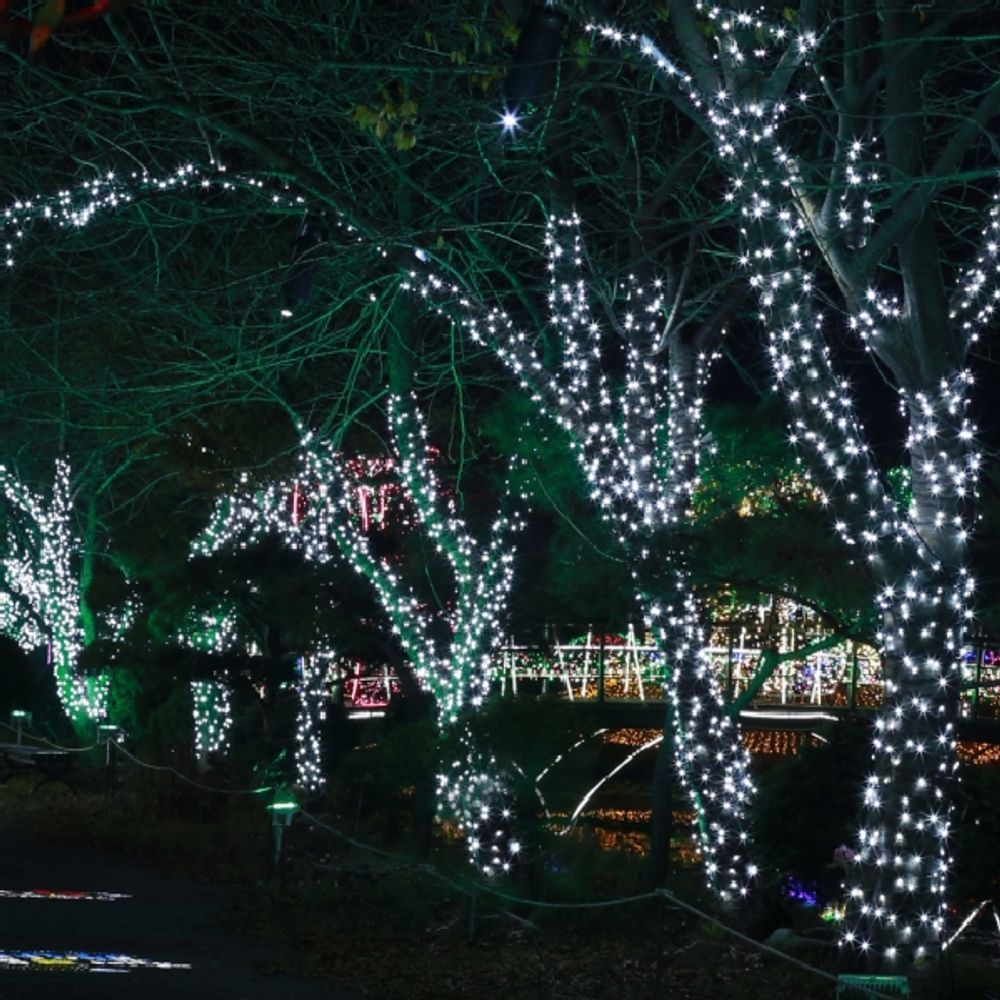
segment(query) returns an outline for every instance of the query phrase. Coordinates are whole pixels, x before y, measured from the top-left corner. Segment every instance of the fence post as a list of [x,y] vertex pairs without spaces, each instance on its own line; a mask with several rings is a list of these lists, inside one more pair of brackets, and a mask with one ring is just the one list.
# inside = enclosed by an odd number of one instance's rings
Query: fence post
[[733,681],[733,659],[734,637],[734,622],[730,620],[727,627],[727,636],[728,644],[726,670],[726,699],[727,703],[732,702],[734,694]]
[[106,790],[111,800],[114,801],[115,791],[115,771],[116,755],[113,748],[112,740],[109,735],[105,742],[106,750]]
[[285,829],[289,827],[298,809],[298,804],[289,788],[283,786],[274,788],[272,801],[266,808],[270,815],[273,841],[273,850],[269,873],[271,877],[280,880],[281,871],[280,867]]
[[119,736],[118,726],[105,724],[97,724],[97,738],[104,741],[105,749],[105,793],[113,802],[115,795],[116,771],[116,758],[114,742]]
[[980,629],[977,639],[976,657],[975,678],[975,686],[972,693],[972,704],[971,717],[975,720],[978,716],[980,692],[979,684],[981,684],[986,642],[984,635]]
[[856,707],[858,680],[858,667],[857,644],[857,640],[852,640],[851,644],[852,652],[850,690],[848,708],[853,711]]
[[605,699],[605,641],[606,633],[602,626],[599,639],[598,658],[598,666],[597,699],[598,703],[603,703]]
[[473,888],[470,894],[469,899],[467,929],[467,943],[470,944],[474,943],[477,933],[479,901],[479,892],[478,888]]

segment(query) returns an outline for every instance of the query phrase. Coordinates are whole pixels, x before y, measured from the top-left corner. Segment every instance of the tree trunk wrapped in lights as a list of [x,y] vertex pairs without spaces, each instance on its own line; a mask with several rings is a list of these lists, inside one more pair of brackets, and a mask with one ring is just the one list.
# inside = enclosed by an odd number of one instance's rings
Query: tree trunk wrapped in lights
[[[444,638],[437,626],[441,617],[405,582],[401,568],[375,554],[355,517],[351,476],[346,461],[310,432],[302,433],[299,477],[255,490],[247,480],[243,489],[218,501],[211,522],[191,550],[205,556],[239,540],[242,545],[273,530],[308,560],[323,563],[339,555],[370,582],[421,687],[434,698],[440,733],[460,729],[461,759],[442,769],[438,779],[439,803],[453,812],[467,831],[471,858],[488,873],[506,867],[519,848],[505,827],[509,818],[502,808],[503,786],[494,761],[475,749],[464,723],[489,692],[493,654],[502,641],[504,611],[513,580],[513,537],[523,525],[519,509],[497,515],[484,542],[475,538],[453,504],[441,495],[428,458],[427,433],[423,420],[394,396],[389,409],[398,475],[414,505],[419,525],[449,568],[453,592],[451,605],[441,610],[446,627]],[[289,498],[304,495],[305,501],[290,508]]]
[[312,795],[321,792],[326,784],[326,775],[323,766],[322,735],[326,717],[326,703],[328,696],[325,680],[325,664],[313,657],[300,657],[296,668],[298,701],[296,728],[295,760],[296,764],[296,784]]
[[[204,764],[210,755],[224,755],[228,751],[232,718],[231,692],[228,685],[213,678],[200,678],[190,682],[195,749],[199,762]],[[183,629],[176,637],[179,644],[203,653],[222,653],[234,647],[238,641],[238,628],[236,618],[230,608],[220,607],[213,611],[189,614]]]
[[105,718],[109,683],[107,675],[85,676],[78,673],[77,660],[85,644],[80,585],[74,561],[79,544],[71,529],[70,467],[66,460],[58,459],[49,502],[22,483],[12,472],[0,466],[0,488],[9,511],[6,549],[1,564],[7,599],[3,603],[8,632],[26,651],[35,648],[41,639],[48,644],[48,660],[54,672],[57,692],[66,714],[77,724]]
[[435,275],[413,272],[407,284],[434,308],[462,325],[473,341],[489,346],[516,377],[534,404],[560,427],[587,478],[591,498],[611,527],[632,569],[637,597],[669,665],[666,689],[670,709],[665,731],[672,745],[677,771],[696,804],[696,834],[710,884],[725,898],[744,895],[756,870],[748,858],[746,814],[753,787],[737,727],[725,711],[722,695],[705,653],[701,617],[682,555],[664,556],[664,543],[689,514],[703,435],[702,394],[719,329],[710,323],[683,337],[666,316],[674,317],[683,291],[656,279],[645,286],[632,276],[623,290],[622,311],[611,319],[623,342],[625,373],[620,387],[603,370],[612,349],[604,342],[597,282],[584,269],[585,254],[578,215],[549,219],[546,231],[546,261],[549,272],[549,325],[554,328],[560,357],[549,365],[534,344],[538,336],[523,329],[500,307],[491,307]]
[[[968,419],[968,351],[992,316],[998,291],[998,222],[994,207],[981,251],[947,297],[946,264],[929,210],[1000,105],[1000,90],[993,79],[964,121],[949,108],[930,163],[920,84],[931,63],[920,56],[921,22],[915,10],[887,9],[876,28],[883,35],[884,66],[862,70],[861,14],[852,0],[844,0],[844,19],[830,35],[841,42],[840,87],[824,73],[814,4],[804,3],[793,27],[767,24],[755,15],[671,0],[671,31],[691,73],[684,72],[649,39],[594,26],[607,41],[633,43],[651,60],[670,87],[688,96],[690,114],[712,138],[730,181],[724,198],[739,211],[740,263],[757,298],[775,375],[792,411],[791,431],[851,558],[867,563],[878,592],[886,695],[875,729],[872,773],[866,782],[857,866],[849,879],[850,906],[841,943],[891,964],[919,958],[944,940],[961,652],[973,582],[963,562],[979,460],[972,447],[974,429]],[[818,304],[837,289],[846,323],[893,378],[904,418],[913,498],[908,508],[893,499],[855,409],[848,380],[836,373],[828,328]],[[807,130],[789,123],[793,115],[821,116],[820,130],[835,138],[828,158],[808,160],[795,142]],[[817,68],[809,88],[823,87],[828,103],[822,110],[795,80],[800,68]],[[882,114],[884,157],[869,149],[876,110]],[[710,53],[698,18],[710,21],[718,52]],[[946,23],[961,15],[950,11],[939,15]]]
[[205,764],[210,755],[225,754],[228,747],[229,733],[232,723],[232,711],[230,690],[225,684],[212,680],[197,680],[191,682],[191,690],[193,709],[195,751],[200,763]]

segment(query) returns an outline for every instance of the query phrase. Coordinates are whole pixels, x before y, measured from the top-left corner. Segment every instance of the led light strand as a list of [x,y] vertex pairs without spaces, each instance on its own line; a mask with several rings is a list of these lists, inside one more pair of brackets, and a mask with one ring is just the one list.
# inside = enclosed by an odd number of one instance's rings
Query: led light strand
[[[353,515],[354,486],[345,462],[324,442],[304,430],[301,435],[300,474],[294,480],[270,484],[254,492],[247,476],[238,492],[217,502],[210,524],[192,546],[192,554],[208,554],[239,540],[241,547],[273,530],[309,561],[324,563],[340,553],[373,587],[419,683],[434,697],[439,728],[443,733],[481,705],[490,688],[492,658],[502,642],[504,612],[513,581],[514,549],[511,541],[524,525],[519,501],[512,512],[498,514],[484,543],[474,538],[450,499],[442,497],[429,458],[426,427],[421,417],[393,396],[388,406],[396,454],[395,468],[416,512],[418,523],[451,570],[454,598],[444,614],[448,627],[447,639],[438,639],[434,615],[402,578],[398,568],[373,554],[364,527]],[[494,830],[482,861],[471,810],[478,802],[479,824],[492,822],[494,801],[502,795],[503,781],[472,747],[470,734],[463,734],[464,757],[438,776],[439,805],[454,814],[469,837],[470,853],[485,870],[510,864],[509,838]],[[289,496],[304,494],[305,504],[289,504]],[[509,824],[509,811],[500,810],[500,820]]]
[[[672,83],[679,85],[709,122],[732,183],[725,197],[740,210],[742,247],[740,260],[757,295],[777,380],[793,413],[793,441],[803,449],[834,516],[837,534],[867,560],[882,583],[878,600],[884,625],[880,639],[891,670],[886,682],[886,706],[875,727],[874,768],[864,791],[868,817],[859,835],[859,882],[850,888],[852,916],[841,942],[892,961],[905,954],[918,958],[943,935],[949,866],[950,790],[955,767],[954,715],[962,632],[974,583],[961,562],[979,462],[971,446],[975,430],[965,416],[970,375],[959,368],[931,389],[921,385],[900,395],[907,419],[915,502],[902,512],[884,488],[854,411],[847,382],[835,376],[822,330],[823,318],[814,308],[815,279],[804,267],[802,249],[810,229],[796,194],[802,187],[796,163],[777,138],[788,104],[744,85],[739,101],[724,90],[712,96],[697,93],[692,81],[646,39],[592,26],[605,39],[634,43]],[[990,320],[998,297],[997,212],[995,206],[978,261],[965,277],[952,316],[963,333],[963,352]],[[761,31],[748,15],[732,16],[713,10],[723,74],[733,78],[744,63],[771,55],[756,47]],[[850,321],[870,350],[899,333],[905,317],[897,300],[870,288],[862,306],[853,309]],[[841,205],[840,236],[848,250],[861,244],[876,219],[860,187],[863,233],[857,237],[853,212]],[[791,46],[785,53],[802,59],[816,47],[813,35],[786,35]],[[862,148],[856,141],[848,147],[846,177],[851,186],[862,185],[854,163]]]
[[577,213],[547,221],[545,241],[549,320],[558,337],[561,357],[557,365],[548,366],[529,335],[501,307],[490,307],[432,273],[413,270],[403,285],[421,297],[433,311],[461,325],[473,342],[489,346],[516,378],[535,406],[561,429],[589,483],[591,500],[615,530],[617,539],[629,560],[643,613],[671,667],[667,694],[676,703],[674,745],[677,770],[696,804],[697,833],[710,881],[724,897],[746,893],[748,885],[746,810],[753,792],[746,751],[740,746],[738,728],[722,711],[722,693],[702,649],[703,639],[688,573],[677,558],[670,594],[648,594],[642,580],[652,571],[655,534],[679,524],[690,512],[703,433],[703,391],[713,357],[673,343],[667,372],[659,361],[664,313],[669,310],[663,282],[653,280],[647,287],[631,275],[621,290],[621,314],[615,322],[626,344],[624,384],[614,387],[603,372],[604,342],[599,285],[584,273],[585,250]]
[[0,889],[0,898],[7,899],[66,901],[115,901],[132,898],[131,894],[102,891],[60,890],[44,889],[14,890]]
[[173,970],[189,970],[193,967],[188,963],[178,963],[146,959],[115,952],[94,953],[74,950],[67,951],[14,949],[16,950],[0,950],[0,969],[26,969],[46,971],[67,970],[98,973],[130,972],[136,969]]
[[486,876],[509,874],[523,847],[512,831],[513,815],[506,803],[510,796],[508,784],[493,754],[486,755],[477,749],[471,733],[466,726],[460,737],[461,754],[448,770],[437,776],[438,800],[445,814],[453,816],[465,838],[470,862]]
[[[233,723],[231,692],[229,686],[217,679],[202,679],[190,681],[195,750],[199,760],[204,764],[210,755],[225,755],[229,750],[230,731]],[[190,612],[182,630],[176,636],[177,644],[205,653],[220,654],[240,646],[238,623],[232,608],[221,607],[211,611]]]
[[295,761],[296,765],[296,786],[311,794],[322,792],[327,780],[323,765],[322,738],[326,717],[326,704],[328,697],[325,681],[327,670],[316,657],[299,657],[297,664],[297,679],[298,707],[296,725]]
[[5,239],[3,247],[5,267],[14,268],[17,245],[27,237],[32,227],[39,223],[67,230],[82,229],[103,213],[118,211],[136,202],[140,197],[182,191],[189,193],[244,190],[265,195],[274,208],[298,209],[306,203],[302,195],[292,195],[284,185],[278,191],[250,174],[231,174],[223,164],[212,161],[207,168],[191,163],[182,164],[169,174],[157,176],[145,171],[133,171],[123,174],[110,172],[52,195],[39,194],[31,198],[16,200],[0,211]]
[[228,686],[214,680],[193,680],[190,685],[192,695],[195,748],[199,760],[205,762],[210,755],[225,754],[228,749],[229,731],[232,725],[232,715],[231,694]]
[[570,816],[567,826],[561,832],[562,836],[568,834],[573,828],[578,818],[592,798],[603,785],[626,767],[643,752],[662,743],[664,737],[661,733],[643,743],[632,751],[621,761],[588,790],[580,800]]
[[302,437],[300,489],[303,483],[310,499],[300,524],[290,523],[287,499],[296,483],[274,483],[254,492],[246,478],[243,491],[218,502],[210,525],[193,546],[194,553],[208,554],[242,537],[241,546],[273,530],[310,561],[327,562],[338,550],[359,574],[370,580],[420,683],[435,697],[441,726],[453,724],[466,709],[478,707],[489,690],[491,656],[502,640],[502,617],[513,580],[514,554],[509,542],[524,524],[519,510],[496,517],[485,544],[474,539],[450,502],[442,501],[426,453],[426,430],[420,418],[408,413],[393,399],[389,410],[398,456],[399,473],[416,508],[421,527],[427,533],[451,568],[455,593],[454,606],[445,613],[451,635],[442,647],[432,635],[430,613],[392,564],[374,557],[367,537],[359,531],[351,516],[351,486],[340,459],[327,445],[306,432]]
[[7,595],[2,603],[4,621],[15,640],[27,651],[37,648],[39,638],[48,643],[48,659],[54,673],[58,696],[67,715],[76,722],[106,717],[109,682],[107,675],[83,676],[76,671],[77,660],[84,645],[78,577],[73,565],[73,556],[80,546],[71,529],[70,465],[64,458],[56,461],[53,484],[49,501],[32,491],[10,471],[0,465],[0,489],[19,530],[8,530],[6,551],[0,563]]
[[223,606],[207,611],[192,611],[187,614],[182,628],[175,637],[179,645],[205,653],[218,654],[241,647],[252,656],[256,650],[256,645],[241,643],[238,620],[234,608]]

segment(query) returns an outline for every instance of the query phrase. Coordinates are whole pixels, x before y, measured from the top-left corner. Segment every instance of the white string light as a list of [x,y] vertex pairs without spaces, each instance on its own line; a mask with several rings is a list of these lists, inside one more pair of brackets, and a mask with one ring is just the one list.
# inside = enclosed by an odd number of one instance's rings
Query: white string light
[[[395,469],[415,509],[417,522],[449,568],[454,599],[441,611],[448,628],[444,639],[435,625],[439,618],[417,595],[393,563],[375,556],[355,514],[356,488],[346,460],[309,432],[302,431],[299,476],[255,490],[245,476],[238,491],[218,501],[210,524],[194,543],[191,553],[206,555],[236,542],[242,547],[272,531],[308,561],[324,563],[339,555],[371,584],[420,685],[433,696],[442,733],[479,708],[490,690],[492,657],[502,642],[504,613],[513,581],[514,537],[524,525],[519,502],[495,518],[485,541],[476,539],[458,513],[454,501],[442,495],[433,472],[424,420],[395,396],[389,403],[389,419],[395,447]],[[464,830],[473,830],[469,803],[478,803],[481,823],[490,815],[491,803],[501,794],[502,781],[492,764],[485,766],[465,733],[463,758],[438,776],[439,801],[445,809],[455,810]],[[508,863],[510,852],[494,837],[482,865],[491,868],[490,858],[501,857]],[[478,836],[470,834],[470,848],[479,865],[479,850],[471,847]],[[304,745],[311,745],[312,736],[300,729]],[[311,768],[305,782],[316,781]]]
[[[210,755],[223,755],[228,752],[231,726],[233,722],[231,692],[228,686],[215,678],[191,680],[192,707],[195,749],[199,760],[204,761]],[[211,611],[190,612],[181,631],[175,636],[179,645],[205,653],[220,654],[242,646],[252,655],[257,649],[240,642],[238,621],[231,608],[221,607]]]
[[57,692],[66,714],[76,722],[106,718],[110,678],[105,674],[85,676],[78,673],[76,663],[84,645],[78,576],[73,562],[80,545],[71,528],[70,464],[63,458],[56,461],[52,490],[48,500],[28,488],[14,473],[0,465],[0,489],[18,529],[7,531],[6,550],[0,564],[7,593],[0,605],[9,634],[27,651],[37,648],[40,639],[48,643],[48,659],[55,676]]
[[588,278],[578,214],[547,220],[544,258],[549,275],[548,320],[557,335],[562,358],[550,367],[533,344],[541,331],[532,336],[499,306],[490,307],[432,273],[412,272],[404,284],[437,312],[459,323],[474,342],[490,347],[514,375],[535,406],[559,426],[587,478],[591,499],[611,526],[632,567],[637,595],[670,668],[667,694],[674,706],[674,749],[678,772],[696,807],[696,834],[709,882],[724,898],[746,894],[756,869],[748,861],[747,808],[754,790],[737,725],[729,718],[705,649],[698,606],[680,556],[673,562],[670,591],[651,593],[645,577],[663,577],[655,544],[658,533],[679,525],[689,514],[703,435],[703,391],[713,357],[678,344],[666,371],[657,356],[663,335],[663,317],[669,310],[664,283],[655,279],[646,286],[631,275],[621,290],[620,314],[615,322],[625,343],[625,374],[621,387],[611,384],[602,365],[607,355],[598,282]]
[[437,778],[438,799],[444,814],[454,817],[465,838],[470,862],[486,876],[491,876],[509,873],[522,849],[522,845],[512,831],[513,815],[508,805],[509,787],[494,755],[479,751],[467,726],[460,736],[460,755],[447,771],[440,773]]
[[[351,483],[341,460],[327,445],[306,432],[302,438],[299,479],[270,484],[256,492],[245,477],[242,490],[218,502],[211,523],[192,547],[195,554],[210,554],[240,538],[241,547],[272,530],[309,561],[325,563],[339,553],[372,584],[420,683],[435,697],[441,726],[454,724],[465,710],[478,708],[489,689],[491,656],[502,640],[502,618],[513,579],[514,552],[510,541],[524,523],[519,510],[497,516],[485,544],[474,539],[452,502],[441,497],[427,456],[426,429],[421,419],[400,406],[398,398],[391,403],[390,415],[397,451],[398,473],[413,501],[420,524],[450,568],[454,589],[454,603],[444,611],[450,634],[443,643],[434,635],[432,613],[402,578],[396,566],[373,555],[366,535],[359,531],[351,515]],[[308,499],[298,524],[289,510],[289,498],[299,489]]]
[[296,786],[312,794],[321,792],[327,781],[323,765],[322,733],[326,718],[326,704],[328,697],[325,683],[326,668],[318,658],[302,656],[298,658],[296,688],[298,696],[295,754],[296,772]]
[[[886,679],[885,706],[876,723],[873,769],[864,789],[866,817],[860,832],[856,874],[849,891],[850,916],[841,943],[894,961],[904,955],[920,958],[944,933],[950,853],[951,785],[956,767],[954,720],[963,632],[974,583],[962,561],[980,459],[972,447],[975,430],[966,416],[971,375],[960,366],[931,386],[917,385],[899,394],[908,425],[914,501],[903,511],[884,487],[856,415],[848,381],[835,374],[824,334],[824,318],[816,305],[816,280],[808,267],[810,226],[799,194],[803,186],[795,158],[779,137],[789,102],[745,85],[737,98],[724,91],[706,95],[647,39],[591,25],[602,38],[636,45],[672,85],[679,86],[709,123],[720,159],[731,177],[725,197],[740,213],[741,263],[759,303],[761,323],[768,332],[775,377],[792,411],[792,440],[803,452],[844,544],[870,565],[879,584],[882,653],[900,669]],[[791,61],[806,59],[818,44],[814,35],[768,26],[747,14],[735,14],[698,3],[696,9],[715,21],[722,74],[782,52]],[[951,319],[960,328],[966,350],[992,318],[1000,292],[997,207],[993,208],[979,259],[964,278]],[[844,171],[855,209],[841,201],[840,236],[849,250],[862,246],[876,220],[857,164],[864,146],[858,140],[847,147]],[[906,319],[897,298],[872,287],[848,320],[870,349],[876,338],[899,337]],[[773,51],[761,47],[761,37],[782,44]]]
[[187,193],[246,190],[265,195],[271,207],[297,209],[305,204],[304,196],[290,194],[287,188],[273,189],[262,180],[246,173],[231,174],[223,164],[213,161],[206,168],[189,162],[167,174],[158,176],[145,171],[110,172],[50,195],[38,194],[33,197],[17,199],[2,210],[4,265],[9,269],[14,267],[17,247],[29,234],[33,226],[43,224],[67,230],[82,229],[103,214],[122,210],[142,197],[179,192]]
[[190,685],[192,694],[195,748],[199,760],[205,761],[209,755],[224,754],[228,749],[229,730],[232,724],[231,694],[228,686],[214,680],[194,680]]

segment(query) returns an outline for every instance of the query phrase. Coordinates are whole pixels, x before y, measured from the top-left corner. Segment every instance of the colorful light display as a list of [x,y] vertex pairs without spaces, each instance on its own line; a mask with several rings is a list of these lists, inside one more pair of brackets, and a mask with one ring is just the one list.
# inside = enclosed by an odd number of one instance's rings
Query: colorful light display
[[130,894],[99,891],[37,889],[23,890],[8,890],[0,889],[0,898],[9,899],[67,901],[97,901],[104,902],[132,898]]
[[121,953],[105,952],[38,950],[19,950],[0,950],[0,969],[64,972],[73,971],[77,972],[106,973],[113,972],[126,973],[141,969],[170,970],[188,970],[192,968],[191,964],[145,959]]

